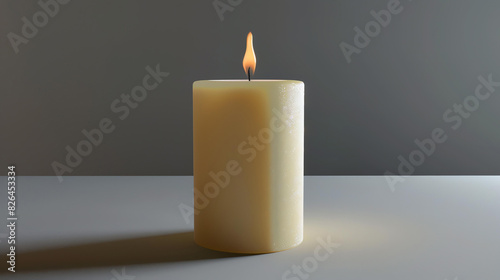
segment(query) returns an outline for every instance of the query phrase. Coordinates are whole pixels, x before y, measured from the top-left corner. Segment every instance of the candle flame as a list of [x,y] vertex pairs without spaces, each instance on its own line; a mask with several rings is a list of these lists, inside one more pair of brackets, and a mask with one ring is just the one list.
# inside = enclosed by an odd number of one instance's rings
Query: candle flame
[[253,36],[251,32],[249,32],[247,37],[247,41],[246,50],[243,60],[243,66],[245,73],[247,73],[249,68],[251,69],[252,76],[254,74],[256,66],[256,57],[254,52],[253,43]]

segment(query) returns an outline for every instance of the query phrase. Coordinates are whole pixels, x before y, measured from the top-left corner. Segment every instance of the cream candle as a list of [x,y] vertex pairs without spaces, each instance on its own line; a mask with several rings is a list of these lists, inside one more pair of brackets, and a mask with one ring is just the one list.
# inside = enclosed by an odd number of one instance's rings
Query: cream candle
[[303,193],[304,85],[301,81],[279,80],[250,80],[250,76],[255,70],[255,58],[252,45],[252,36],[250,32],[247,41],[247,50],[243,64],[249,80],[224,80],[198,81],[193,84],[193,120],[195,240],[199,245],[216,250],[243,253],[262,253],[279,251],[291,248],[301,244],[303,237]]

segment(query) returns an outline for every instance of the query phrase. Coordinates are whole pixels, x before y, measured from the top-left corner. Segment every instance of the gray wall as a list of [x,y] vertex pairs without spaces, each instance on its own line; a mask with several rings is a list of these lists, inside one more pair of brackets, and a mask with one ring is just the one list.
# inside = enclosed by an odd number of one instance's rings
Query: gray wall
[[[363,28],[374,18],[369,11],[385,9],[392,0],[362,1],[304,1],[292,0],[270,1],[243,1],[220,19],[211,1],[72,1],[66,4],[25,44],[20,44],[17,55],[7,35],[11,32],[22,36],[22,16],[32,20],[34,14],[42,8],[34,1],[0,1],[1,68],[0,81],[1,166],[15,162],[19,175],[54,175],[51,165],[55,160],[64,164],[67,144],[73,147],[84,138],[80,130],[96,128],[102,118],[110,118],[116,130],[104,136],[103,142],[77,165],[69,175],[192,175],[192,82],[200,79],[245,78],[241,65],[247,31],[253,31],[258,64],[255,78],[301,79],[306,85],[306,174],[383,174],[388,170],[396,174],[400,155],[406,157],[418,147],[413,141],[430,137],[434,129],[441,129],[447,137],[412,174],[500,174],[500,89],[481,101],[478,108],[465,118],[458,128],[457,117],[448,123],[442,117],[446,111],[466,98],[472,107],[479,76],[500,80],[500,2],[493,0],[401,1],[402,11],[392,16],[390,23],[348,63],[339,46],[342,41],[354,45],[355,26]],[[121,121],[110,109],[111,102],[142,82],[146,66],[157,66],[171,74]]]

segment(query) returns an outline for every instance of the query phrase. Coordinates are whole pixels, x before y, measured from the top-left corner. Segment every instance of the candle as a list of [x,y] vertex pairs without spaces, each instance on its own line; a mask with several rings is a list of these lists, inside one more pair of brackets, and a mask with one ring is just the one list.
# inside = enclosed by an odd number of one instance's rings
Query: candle
[[194,174],[195,242],[204,247],[215,250],[240,253],[265,253],[285,250],[299,245],[303,238],[303,192],[304,82],[288,80],[259,80],[251,79],[251,75],[255,72],[256,63],[251,32],[247,39],[247,48],[243,62],[243,67],[248,78],[244,80],[214,80],[196,81],[193,85],[193,128]]

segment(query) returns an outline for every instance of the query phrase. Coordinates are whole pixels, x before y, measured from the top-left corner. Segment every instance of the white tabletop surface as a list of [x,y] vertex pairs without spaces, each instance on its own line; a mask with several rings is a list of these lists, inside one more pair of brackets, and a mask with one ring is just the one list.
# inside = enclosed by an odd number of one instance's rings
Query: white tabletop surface
[[[7,265],[3,264],[0,279],[77,280],[224,279],[266,279],[419,280],[500,280],[500,177],[487,176],[479,177],[466,176],[410,177],[391,190],[384,177],[364,176],[305,176],[305,238],[303,244],[296,248],[278,253],[255,255],[240,255],[210,251],[194,244],[192,218],[186,222],[179,209],[179,204],[192,205],[192,176],[179,177],[65,177],[61,184],[55,177],[17,177],[18,219],[16,273],[7,272]],[[1,217],[7,224],[7,179],[3,176],[0,200]],[[7,247],[6,238],[7,229],[4,225],[0,230],[0,247],[4,264]],[[325,249],[325,242],[333,243]]]

